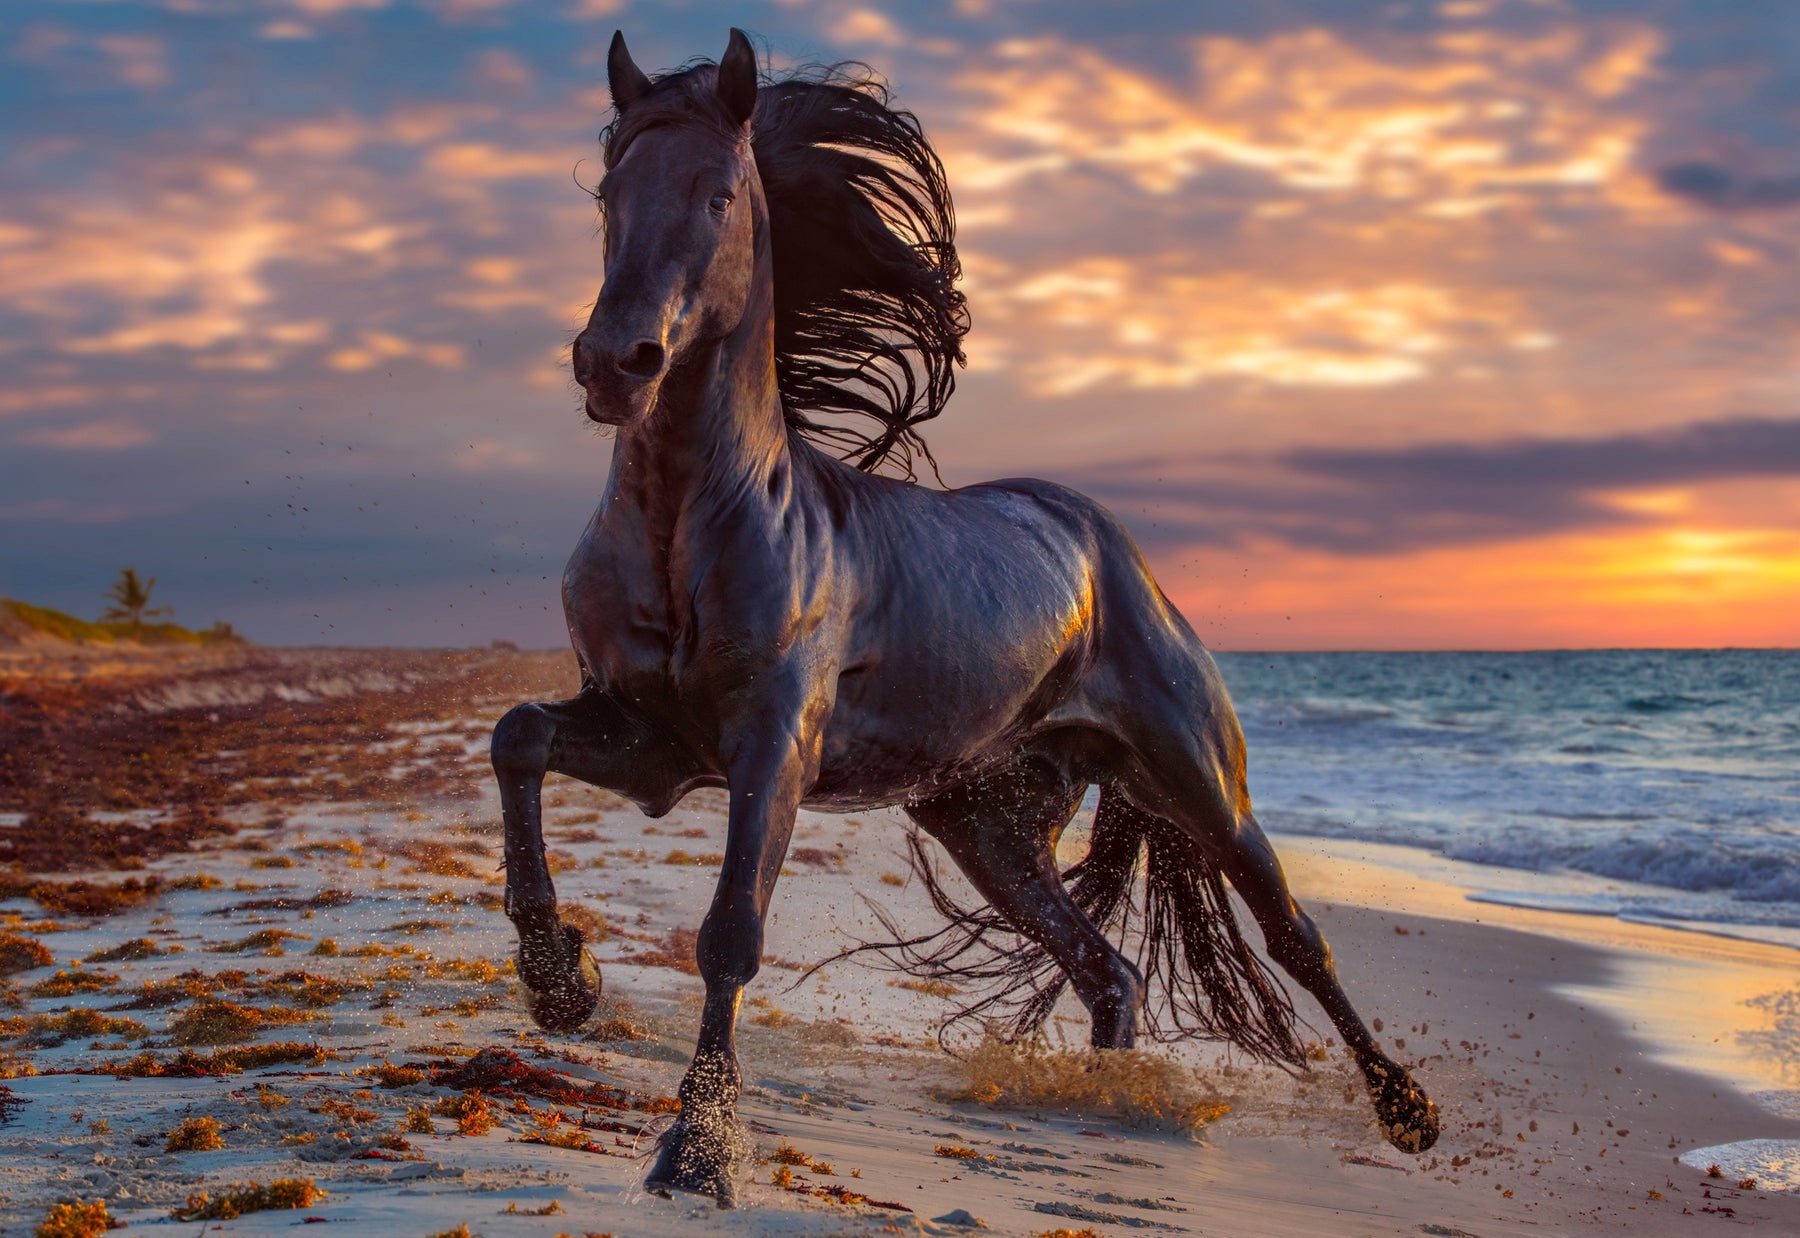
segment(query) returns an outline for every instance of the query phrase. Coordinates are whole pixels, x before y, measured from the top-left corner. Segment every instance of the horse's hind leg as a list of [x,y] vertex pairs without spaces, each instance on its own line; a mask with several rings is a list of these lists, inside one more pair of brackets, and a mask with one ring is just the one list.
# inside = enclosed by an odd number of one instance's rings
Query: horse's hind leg
[[546,772],[553,770],[596,785],[617,787],[635,748],[635,728],[591,685],[568,701],[524,704],[511,709],[494,728],[491,753],[500,793],[505,831],[506,911],[520,938],[517,967],[527,1009],[539,1026],[555,1033],[577,1029],[597,1006],[601,982],[598,967],[583,946],[580,931],[560,921],[542,833],[541,790]]
[[1055,837],[1071,818],[1085,788],[1037,767],[1023,765],[908,808],[909,815],[943,845],[980,894],[1022,934],[1046,950],[1064,970],[1092,1018],[1092,1043],[1099,1048],[1128,1048],[1133,1046],[1143,988],[1142,976],[1071,898],[1057,869],[1053,849]]
[[1129,715],[1130,746],[1135,758],[1128,773],[1129,797],[1139,810],[1177,825],[1220,869],[1257,919],[1269,956],[1319,1002],[1353,1054],[1366,1080],[1385,1138],[1400,1150],[1417,1153],[1431,1147],[1439,1134],[1436,1108],[1403,1067],[1386,1056],[1353,1006],[1336,975],[1328,947],[1311,918],[1295,903],[1275,853],[1253,816],[1248,797],[1243,736],[1215,667],[1196,643],[1197,656],[1166,659],[1167,665],[1139,677],[1175,687],[1159,697],[1137,698]]
[[1309,915],[1293,900],[1275,852],[1252,815],[1242,812],[1225,845],[1216,852],[1221,867],[1258,922],[1270,957],[1317,999],[1344,1039],[1364,1075],[1384,1137],[1399,1150],[1420,1154],[1437,1142],[1439,1124],[1435,1106],[1404,1068],[1386,1056],[1355,1010],[1336,975],[1328,946]]

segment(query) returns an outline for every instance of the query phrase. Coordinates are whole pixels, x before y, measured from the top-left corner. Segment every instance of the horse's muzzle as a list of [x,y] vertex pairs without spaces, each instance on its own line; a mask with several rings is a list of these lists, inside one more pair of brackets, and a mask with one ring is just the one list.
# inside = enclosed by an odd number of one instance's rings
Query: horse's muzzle
[[576,339],[572,351],[572,366],[577,383],[587,392],[583,411],[595,423],[620,426],[632,424],[644,417],[654,402],[667,366],[668,355],[664,345],[650,338],[635,339],[620,347],[598,342],[585,333]]

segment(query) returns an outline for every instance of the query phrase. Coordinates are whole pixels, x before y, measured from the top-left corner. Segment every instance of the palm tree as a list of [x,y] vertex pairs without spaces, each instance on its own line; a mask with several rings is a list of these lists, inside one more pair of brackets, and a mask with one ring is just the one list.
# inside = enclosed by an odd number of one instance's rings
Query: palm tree
[[134,567],[121,568],[120,577],[105,596],[115,604],[102,615],[103,621],[127,621],[131,624],[132,640],[140,640],[143,620],[173,614],[172,609],[167,607],[148,609],[152,591],[157,581],[153,576],[147,582],[140,579]]

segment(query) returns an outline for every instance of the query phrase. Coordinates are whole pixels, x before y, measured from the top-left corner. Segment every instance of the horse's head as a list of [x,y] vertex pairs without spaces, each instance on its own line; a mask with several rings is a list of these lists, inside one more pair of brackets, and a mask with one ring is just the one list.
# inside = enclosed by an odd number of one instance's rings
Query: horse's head
[[586,392],[586,415],[596,422],[629,427],[647,416],[667,375],[694,346],[727,336],[743,320],[754,275],[753,214],[761,192],[751,152],[748,127],[758,90],[756,59],[746,35],[733,28],[728,48],[715,70],[706,66],[653,83],[633,62],[621,34],[615,34],[608,57],[609,84],[618,118],[607,153],[607,169],[599,191],[605,214],[605,281],[589,322],[573,345],[573,375]]

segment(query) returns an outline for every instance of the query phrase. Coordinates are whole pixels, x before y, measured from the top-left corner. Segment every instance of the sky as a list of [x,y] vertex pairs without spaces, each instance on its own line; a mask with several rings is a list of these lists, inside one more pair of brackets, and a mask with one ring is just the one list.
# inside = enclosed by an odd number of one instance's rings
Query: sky
[[601,285],[597,133],[608,118],[604,51],[616,27],[651,72],[722,53],[730,25],[749,30],[770,67],[858,58],[882,72],[942,155],[955,198],[973,327],[956,397],[926,432],[947,484],[1035,474],[1089,491],[1130,524],[1165,589],[1210,646],[1226,650],[1800,645],[1800,19],[1789,0],[1184,0],[1104,6],[1072,0],[781,0],[739,3],[605,0],[176,0],[124,4],[8,0],[0,35],[0,594],[93,617],[119,567],[158,577],[155,599],[192,627],[222,620],[268,644],[563,645],[558,577],[603,485],[612,444],[581,417],[567,352]]

